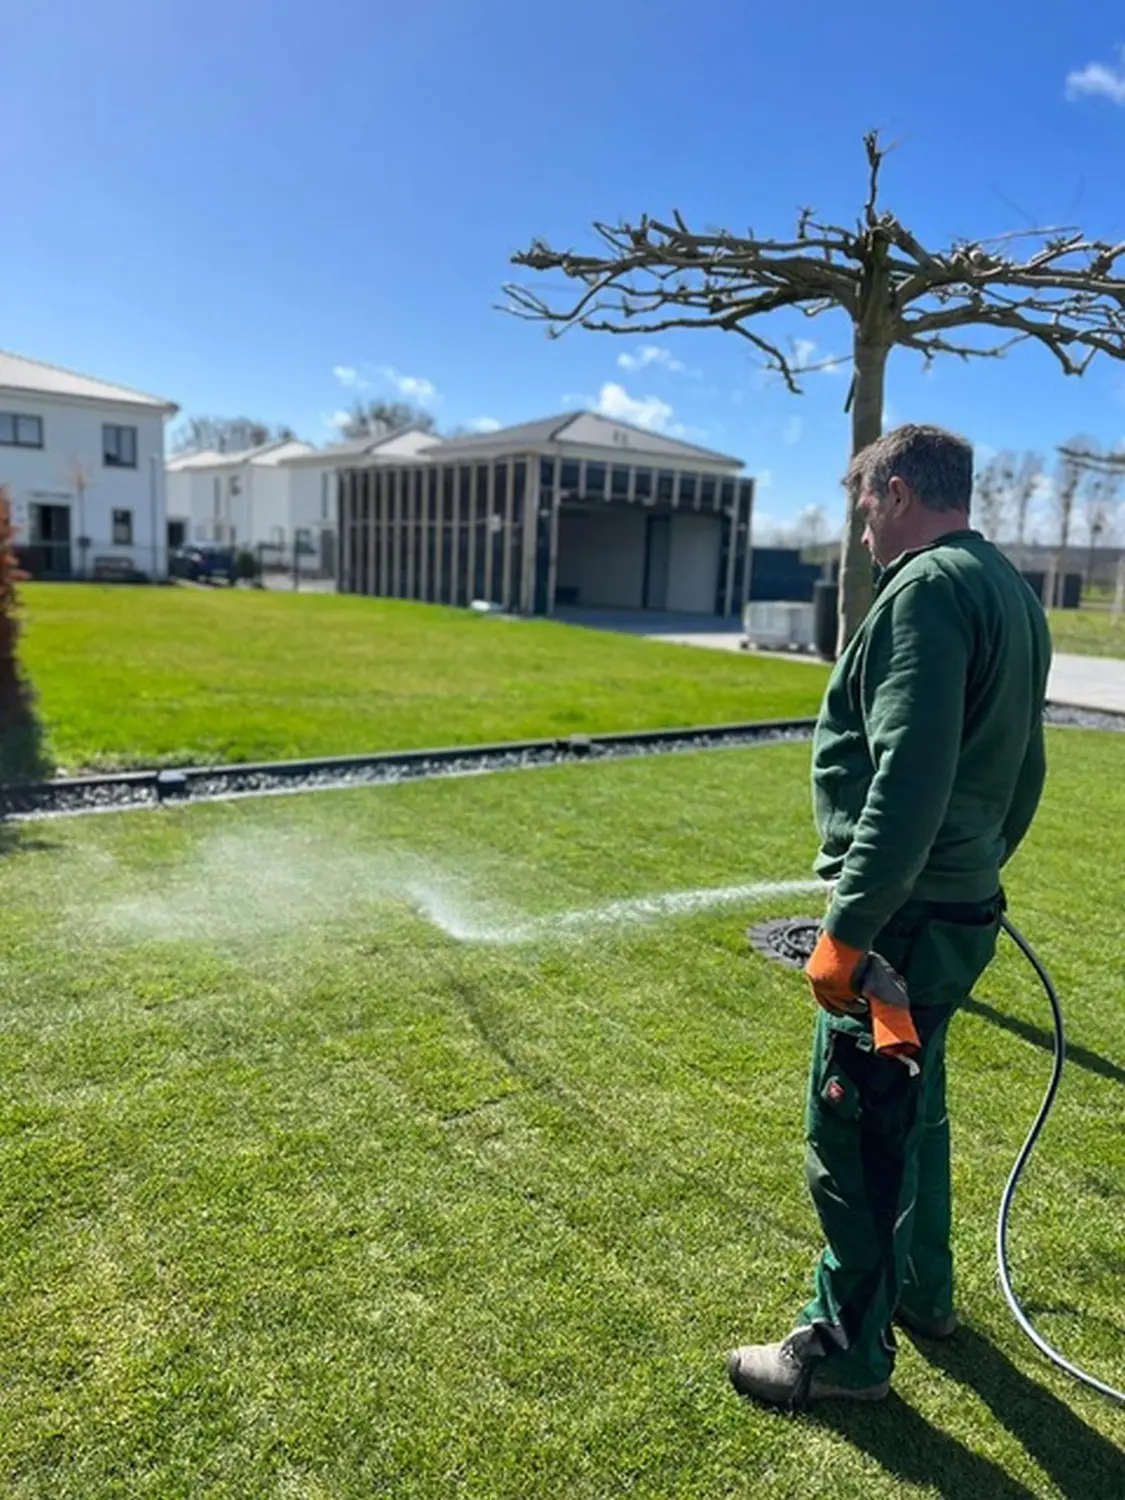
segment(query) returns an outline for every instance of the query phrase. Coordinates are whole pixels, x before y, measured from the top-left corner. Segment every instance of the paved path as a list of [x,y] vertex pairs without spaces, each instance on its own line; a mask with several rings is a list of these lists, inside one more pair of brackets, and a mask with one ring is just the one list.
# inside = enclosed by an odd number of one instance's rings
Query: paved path
[[1049,684],[1049,697],[1052,702],[1078,707],[1121,713],[1125,713],[1125,660],[1114,658],[1098,658],[1059,654],[1054,658]]
[[[680,616],[666,613],[576,609],[556,612],[564,621],[592,628],[624,631],[662,642],[733,651],[740,651],[742,636],[739,622],[710,616]],[[1125,713],[1125,659],[1097,658],[1060,654],[1055,657],[1049,683],[1049,699],[1055,703],[1098,711]],[[802,653],[762,652],[780,660],[818,664],[820,658]]]

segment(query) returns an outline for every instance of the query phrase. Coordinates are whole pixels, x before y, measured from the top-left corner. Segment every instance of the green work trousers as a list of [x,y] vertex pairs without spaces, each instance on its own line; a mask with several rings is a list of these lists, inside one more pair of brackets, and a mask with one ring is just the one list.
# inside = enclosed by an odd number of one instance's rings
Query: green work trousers
[[873,945],[906,979],[922,1050],[919,1072],[914,1076],[900,1060],[874,1053],[868,1018],[818,1013],[806,1115],[807,1162],[810,1189],[827,1244],[817,1268],[815,1293],[801,1320],[816,1327],[824,1357],[819,1373],[836,1384],[862,1388],[887,1380],[893,1368],[896,1347],[890,1320],[900,1303],[929,1317],[941,1317],[953,1309],[950,1149],[945,1082],[945,1044],[950,1021],[994,955],[1003,901],[1000,897],[983,907],[910,903],[892,919]]

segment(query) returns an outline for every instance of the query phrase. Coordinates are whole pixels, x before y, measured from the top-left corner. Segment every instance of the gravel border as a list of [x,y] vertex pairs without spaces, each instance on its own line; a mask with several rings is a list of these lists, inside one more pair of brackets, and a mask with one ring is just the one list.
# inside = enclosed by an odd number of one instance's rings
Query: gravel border
[[[351,756],[118,773],[72,778],[0,789],[0,819],[20,820],[158,807],[173,802],[195,802],[396,784],[415,780],[487,774],[588,761],[601,761],[647,755],[742,748],[757,744],[810,740],[816,720],[804,718],[586,736]],[[1125,715],[1050,703],[1045,718],[1051,726],[1125,733]]]

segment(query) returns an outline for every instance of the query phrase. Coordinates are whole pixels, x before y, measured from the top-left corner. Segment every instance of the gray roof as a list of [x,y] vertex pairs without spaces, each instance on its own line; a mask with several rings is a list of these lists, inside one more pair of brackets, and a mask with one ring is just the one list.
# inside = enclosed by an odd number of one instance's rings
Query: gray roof
[[[743,468],[743,460],[597,413],[579,410],[520,424],[484,434],[450,438],[443,443],[440,456],[442,461],[453,458],[541,450],[553,451],[571,444],[577,447],[605,447],[607,454],[616,453],[624,463],[631,457],[645,456],[653,463],[660,458],[702,461]],[[612,437],[614,430],[623,430],[630,437],[626,448]]]
[[170,416],[179,409],[175,403],[162,398],[80,374],[63,368],[6,351],[0,350],[0,388],[44,395],[150,408]]
[[[358,438],[333,443],[286,460],[289,465],[298,465],[322,463],[326,460],[344,464],[352,459],[375,453],[381,448],[409,433],[419,430],[417,424],[409,424],[375,436],[369,434]],[[434,446],[441,444],[441,439],[435,434],[431,434]]]

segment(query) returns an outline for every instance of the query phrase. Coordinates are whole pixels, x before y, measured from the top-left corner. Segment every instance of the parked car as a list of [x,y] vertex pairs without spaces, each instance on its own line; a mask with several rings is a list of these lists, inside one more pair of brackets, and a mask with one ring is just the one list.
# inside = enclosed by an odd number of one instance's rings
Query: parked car
[[171,551],[169,558],[169,571],[172,577],[180,577],[195,581],[213,582],[222,579],[233,585],[238,575],[234,548],[207,541],[187,544]]

